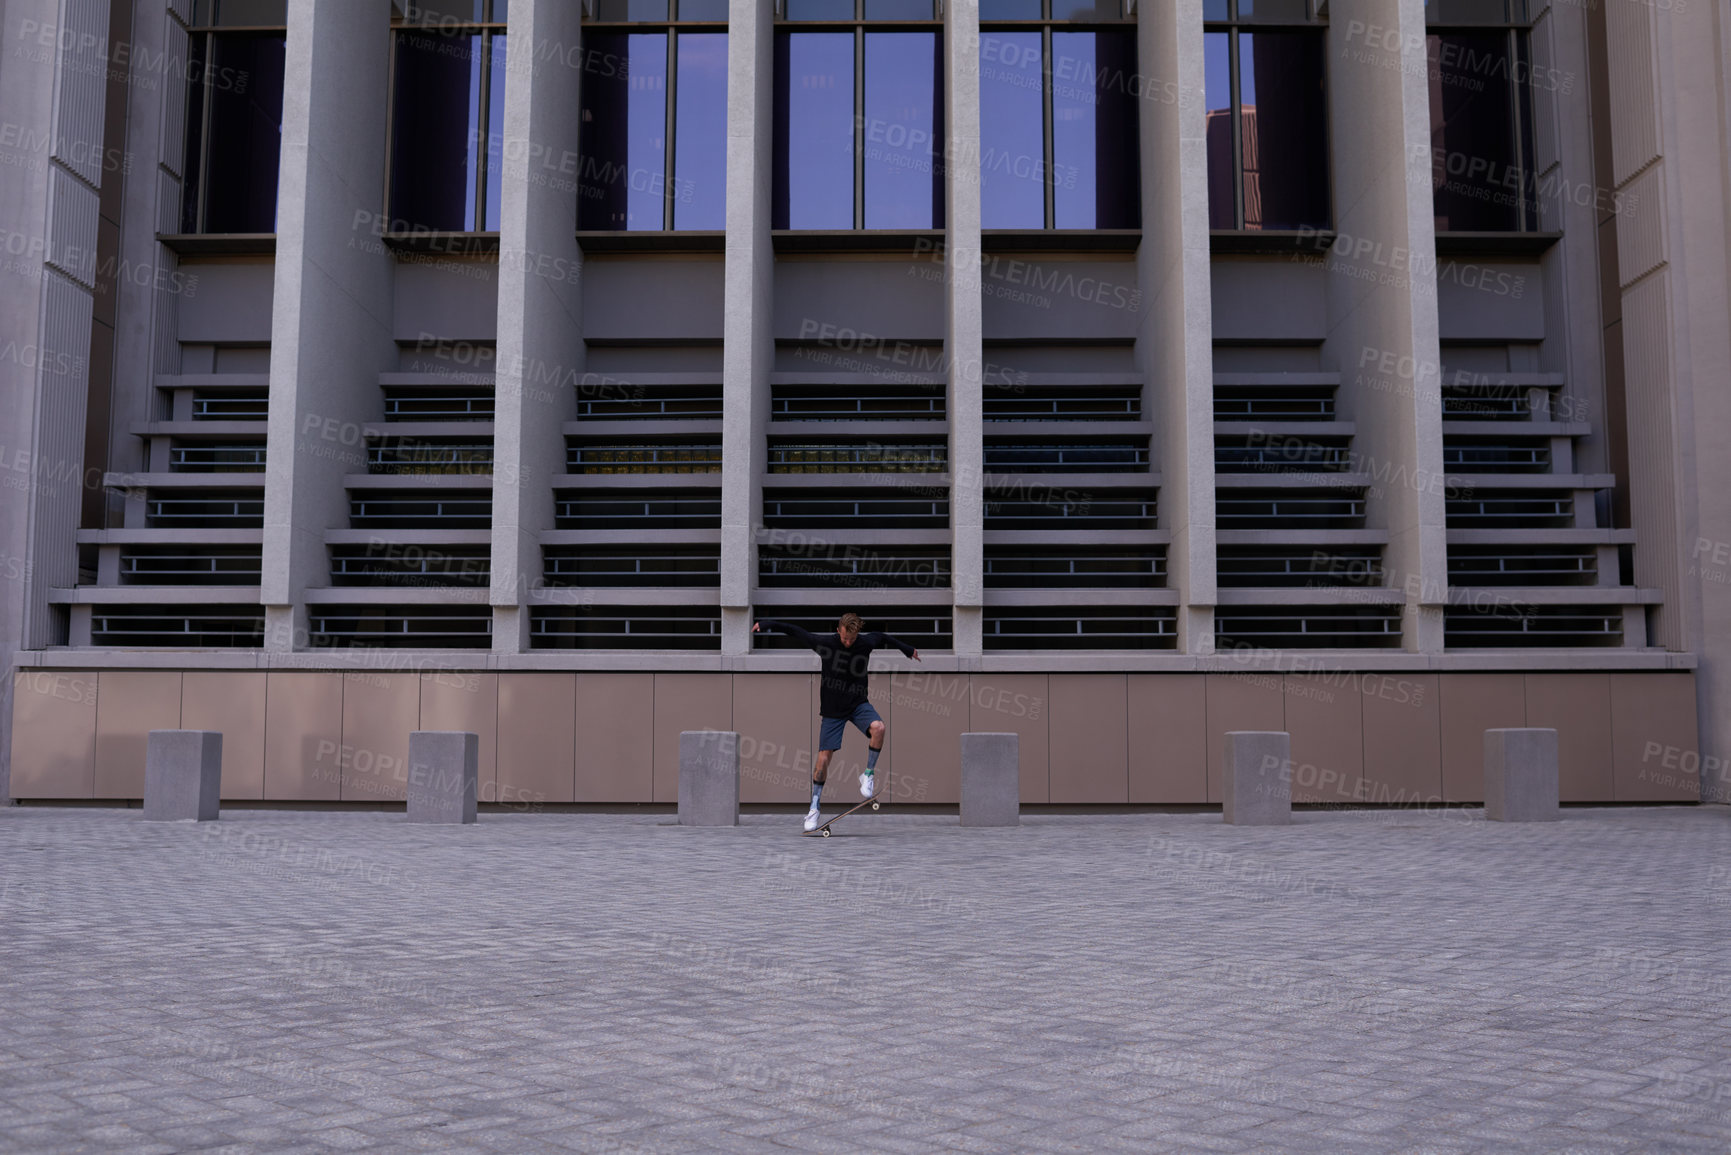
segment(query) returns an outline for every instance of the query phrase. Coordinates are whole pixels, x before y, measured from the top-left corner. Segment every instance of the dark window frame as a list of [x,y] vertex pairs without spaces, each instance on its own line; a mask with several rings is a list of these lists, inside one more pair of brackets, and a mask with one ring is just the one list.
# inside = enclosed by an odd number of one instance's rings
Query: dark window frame
[[1094,31],[1119,31],[1136,28],[1137,18],[1124,16],[1111,20],[1075,20],[1052,17],[1053,0],[1042,0],[1042,16],[1037,19],[981,19],[979,27],[981,40],[989,33],[1039,32],[1041,36],[1042,163],[1044,167],[1043,214],[1044,223],[1037,229],[992,230],[1029,233],[1056,231],[1056,193],[1057,187],[1056,156],[1056,130],[1054,104],[1053,33],[1084,33]]
[[[1283,20],[1238,14],[1241,0],[1226,0],[1229,6],[1226,18],[1205,18],[1204,33],[1223,33],[1227,35],[1234,212],[1233,225],[1229,228],[1211,228],[1211,233],[1225,235],[1278,233],[1289,230],[1247,229],[1245,222],[1245,181],[1240,36],[1263,31],[1303,31],[1326,37],[1329,24],[1325,0],[1309,0],[1304,21]],[[1316,223],[1320,229],[1332,230],[1335,214],[1332,123],[1325,123],[1324,131],[1327,148],[1325,170],[1328,175],[1328,221]],[[1325,44],[1322,58],[1325,110],[1330,81],[1329,54]]]
[[[678,39],[681,33],[704,34],[727,34],[729,26],[726,20],[670,19],[632,21],[591,19],[586,16],[583,22],[584,31],[625,35],[665,35],[666,60],[665,65],[662,224],[661,230],[593,230],[578,228],[578,235],[593,235],[597,233],[631,232],[653,234],[657,232],[711,232],[716,230],[692,229],[675,229],[675,204],[678,194],[676,171],[678,76]],[[579,117],[584,112],[580,97]],[[670,10],[677,15],[679,10],[676,5]]]
[[[1504,19],[1437,19],[1438,10],[1446,18],[1448,0],[1426,0],[1427,68],[1440,68],[1440,62],[1429,59],[1428,40],[1431,36],[1456,32],[1486,33],[1504,29],[1506,52],[1518,69],[1524,64],[1529,79],[1511,78],[1508,116],[1519,194],[1514,228],[1491,231],[1511,235],[1542,231],[1536,193],[1531,186],[1537,179],[1536,142],[1536,119],[1531,92],[1533,63],[1530,35],[1532,29],[1527,0],[1504,0]],[[1485,230],[1438,229],[1439,234],[1481,232]]]
[[[495,6],[506,10],[509,0],[487,0],[483,20],[461,20],[447,15],[431,21],[425,13],[420,21],[400,14],[393,8],[391,24],[390,58],[387,80],[387,108],[383,217],[389,228],[399,224],[392,211],[394,204],[398,48],[398,40],[405,35],[481,36],[476,121],[483,139],[477,149],[474,199],[471,206],[478,226],[486,224],[488,174],[492,163],[486,140],[491,113],[491,89],[494,38],[509,35],[507,19],[495,19]],[[438,230],[434,232],[470,236],[492,236],[498,231],[479,227],[472,229]],[[409,226],[410,233],[424,231],[411,222]],[[386,235],[406,235],[387,231]]]
[[[197,76],[189,77],[186,93],[187,111],[182,128],[182,203],[180,211],[181,228],[186,232],[199,235],[237,235],[233,234],[207,234],[212,108],[211,92],[215,43],[217,36],[246,36],[267,37],[279,34],[286,39],[287,24],[230,24],[219,21],[217,6],[209,0],[196,0],[191,9],[192,23],[184,25],[188,38],[188,68],[197,62]],[[280,128],[279,124],[279,185],[280,189]],[[195,202],[189,206],[185,200],[190,196]],[[273,211],[277,196],[273,191]]]
[[[855,0],[855,18],[841,21],[787,20],[780,14],[784,4],[778,0],[773,32],[775,58],[781,58],[785,36],[799,33],[852,32],[853,43],[853,224],[845,231],[866,232],[866,136],[859,129],[866,121],[866,33],[926,32],[935,35],[934,128],[936,147],[934,181],[942,181],[946,123],[943,83],[947,36],[946,23],[943,19],[917,20],[866,19],[863,14],[866,0]],[[933,224],[927,231],[941,231],[945,226],[945,206],[941,185],[934,191]],[[781,127],[777,124],[772,152],[772,175],[785,171],[787,160],[781,153]],[[772,118],[778,119],[782,93],[772,90]],[[780,184],[779,175],[774,175],[772,185]],[[834,230],[788,230],[827,232]],[[779,78],[779,73],[772,81],[772,89]],[[780,214],[773,208],[772,217]]]

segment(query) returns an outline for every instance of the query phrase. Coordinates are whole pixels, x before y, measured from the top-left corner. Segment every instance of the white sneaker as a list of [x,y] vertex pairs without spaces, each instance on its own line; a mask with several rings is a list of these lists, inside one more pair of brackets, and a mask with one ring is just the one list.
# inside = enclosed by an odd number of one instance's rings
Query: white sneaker
[[862,798],[871,798],[875,792],[875,775],[868,771],[860,776],[860,793]]
[[804,830],[808,832],[814,830],[819,825],[820,819],[819,807],[813,806],[808,812],[804,820]]

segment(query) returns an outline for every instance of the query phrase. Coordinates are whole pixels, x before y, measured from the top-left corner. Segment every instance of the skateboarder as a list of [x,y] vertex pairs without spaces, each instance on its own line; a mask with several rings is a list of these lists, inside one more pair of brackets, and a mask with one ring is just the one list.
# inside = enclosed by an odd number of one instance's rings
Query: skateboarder
[[820,699],[821,730],[813,773],[811,805],[803,826],[809,832],[819,824],[819,802],[831,756],[840,746],[849,721],[868,736],[867,770],[859,778],[862,799],[875,796],[875,767],[886,736],[887,726],[867,699],[867,673],[871,652],[885,645],[892,646],[911,659],[919,660],[918,650],[882,632],[860,633],[864,622],[856,612],[842,615],[834,634],[815,635],[798,626],[768,619],[753,623],[754,634],[766,626],[794,637],[818,654],[821,660]]

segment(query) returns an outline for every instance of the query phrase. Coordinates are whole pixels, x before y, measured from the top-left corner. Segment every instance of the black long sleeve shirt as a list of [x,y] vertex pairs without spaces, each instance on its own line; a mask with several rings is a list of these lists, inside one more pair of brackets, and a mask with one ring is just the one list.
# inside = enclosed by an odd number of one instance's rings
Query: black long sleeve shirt
[[759,623],[762,627],[776,629],[795,638],[818,654],[821,660],[820,695],[820,716],[832,718],[848,718],[859,704],[867,700],[867,678],[870,655],[875,649],[887,646],[897,649],[905,656],[912,658],[915,648],[883,632],[860,632],[851,647],[844,646],[838,633],[816,635],[794,624],[764,619]]

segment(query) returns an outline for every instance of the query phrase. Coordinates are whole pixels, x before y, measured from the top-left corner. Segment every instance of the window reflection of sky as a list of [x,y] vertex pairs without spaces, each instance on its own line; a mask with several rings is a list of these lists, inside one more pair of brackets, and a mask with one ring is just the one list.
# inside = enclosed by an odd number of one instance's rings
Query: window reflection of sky
[[1044,168],[1041,36],[1038,32],[988,32],[981,36],[981,53],[982,221],[984,228],[1044,228]]
[[666,37],[665,33],[628,35],[628,63],[629,93],[625,166],[627,183],[627,230],[659,230],[663,228],[666,109]]
[[675,229],[720,229],[725,228],[727,35],[723,32],[679,35],[674,166],[676,177],[672,191]]
[[854,35],[845,33],[793,33],[788,36],[789,86],[787,96],[789,153],[787,161],[789,229],[847,229],[853,227],[853,149]]
[[935,128],[934,102],[936,37],[929,33],[868,33],[865,38],[865,130],[864,164],[866,229],[933,227]]

